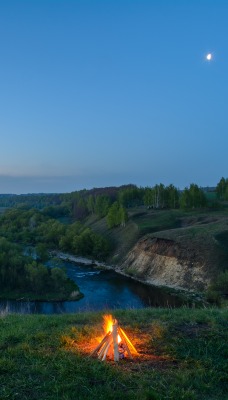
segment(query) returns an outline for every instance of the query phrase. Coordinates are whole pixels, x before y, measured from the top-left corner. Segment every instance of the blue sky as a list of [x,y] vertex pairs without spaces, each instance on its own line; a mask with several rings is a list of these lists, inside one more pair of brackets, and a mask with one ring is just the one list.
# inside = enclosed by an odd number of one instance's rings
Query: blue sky
[[[157,183],[171,184],[183,188],[193,182],[203,186],[215,186],[222,176],[227,177],[228,119],[227,105],[228,101],[228,0],[105,0],[63,0],[0,0],[0,123],[1,142],[0,153],[0,193],[57,192],[67,192],[87,188],[135,183],[139,186],[152,186]],[[209,51],[214,56],[210,62],[206,61],[206,55]]]

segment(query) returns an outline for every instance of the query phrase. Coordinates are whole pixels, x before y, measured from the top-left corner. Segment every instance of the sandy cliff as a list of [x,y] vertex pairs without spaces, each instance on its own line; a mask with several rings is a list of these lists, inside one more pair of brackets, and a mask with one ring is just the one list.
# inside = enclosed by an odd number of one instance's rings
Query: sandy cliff
[[212,269],[208,263],[207,259],[202,257],[195,251],[194,246],[187,247],[185,244],[172,240],[150,236],[142,238],[127,255],[120,267],[120,271],[127,274],[138,278],[152,284],[159,285],[163,285],[176,288],[181,288],[191,290],[202,290],[206,288],[210,282],[211,277],[213,273]]

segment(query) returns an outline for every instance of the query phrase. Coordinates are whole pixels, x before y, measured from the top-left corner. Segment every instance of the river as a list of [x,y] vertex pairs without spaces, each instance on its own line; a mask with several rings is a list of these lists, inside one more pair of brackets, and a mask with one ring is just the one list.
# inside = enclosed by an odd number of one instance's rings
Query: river
[[52,314],[71,313],[89,311],[123,309],[153,307],[179,307],[183,305],[183,301],[176,295],[169,294],[160,288],[154,287],[138,282],[119,274],[112,270],[97,269],[91,266],[79,265],[65,261],[64,263],[69,277],[76,282],[84,296],[83,298],[77,301],[57,301],[53,302],[37,301],[22,301],[0,300],[0,313],[5,313],[36,314]]

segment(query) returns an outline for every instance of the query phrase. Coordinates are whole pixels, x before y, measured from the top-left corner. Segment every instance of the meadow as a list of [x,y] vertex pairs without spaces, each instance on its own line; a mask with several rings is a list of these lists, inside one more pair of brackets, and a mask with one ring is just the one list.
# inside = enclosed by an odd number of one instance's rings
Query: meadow
[[97,338],[102,336],[102,313],[83,313],[53,316],[33,315],[0,315],[0,348],[1,352],[0,363],[0,400],[58,400],[116,399],[143,400],[223,400],[227,399],[227,373],[228,337],[227,330],[228,310],[212,308],[206,309],[159,309],[149,308],[142,310],[118,310],[114,314],[138,351],[138,355],[132,359],[126,358],[116,363],[111,360],[103,362],[89,355],[98,342]]

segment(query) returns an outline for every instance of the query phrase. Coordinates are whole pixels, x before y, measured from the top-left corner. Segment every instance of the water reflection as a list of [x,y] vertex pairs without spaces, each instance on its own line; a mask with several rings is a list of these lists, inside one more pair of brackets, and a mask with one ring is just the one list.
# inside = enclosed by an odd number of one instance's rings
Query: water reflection
[[25,314],[49,314],[72,313],[82,311],[110,310],[117,309],[142,308],[150,306],[157,307],[178,307],[183,305],[183,301],[176,296],[168,294],[161,289],[143,284],[118,274],[111,270],[97,270],[90,266],[80,266],[65,262],[65,266],[69,277],[77,283],[85,297],[77,301],[54,302],[16,301],[0,301],[0,312],[9,312]]

